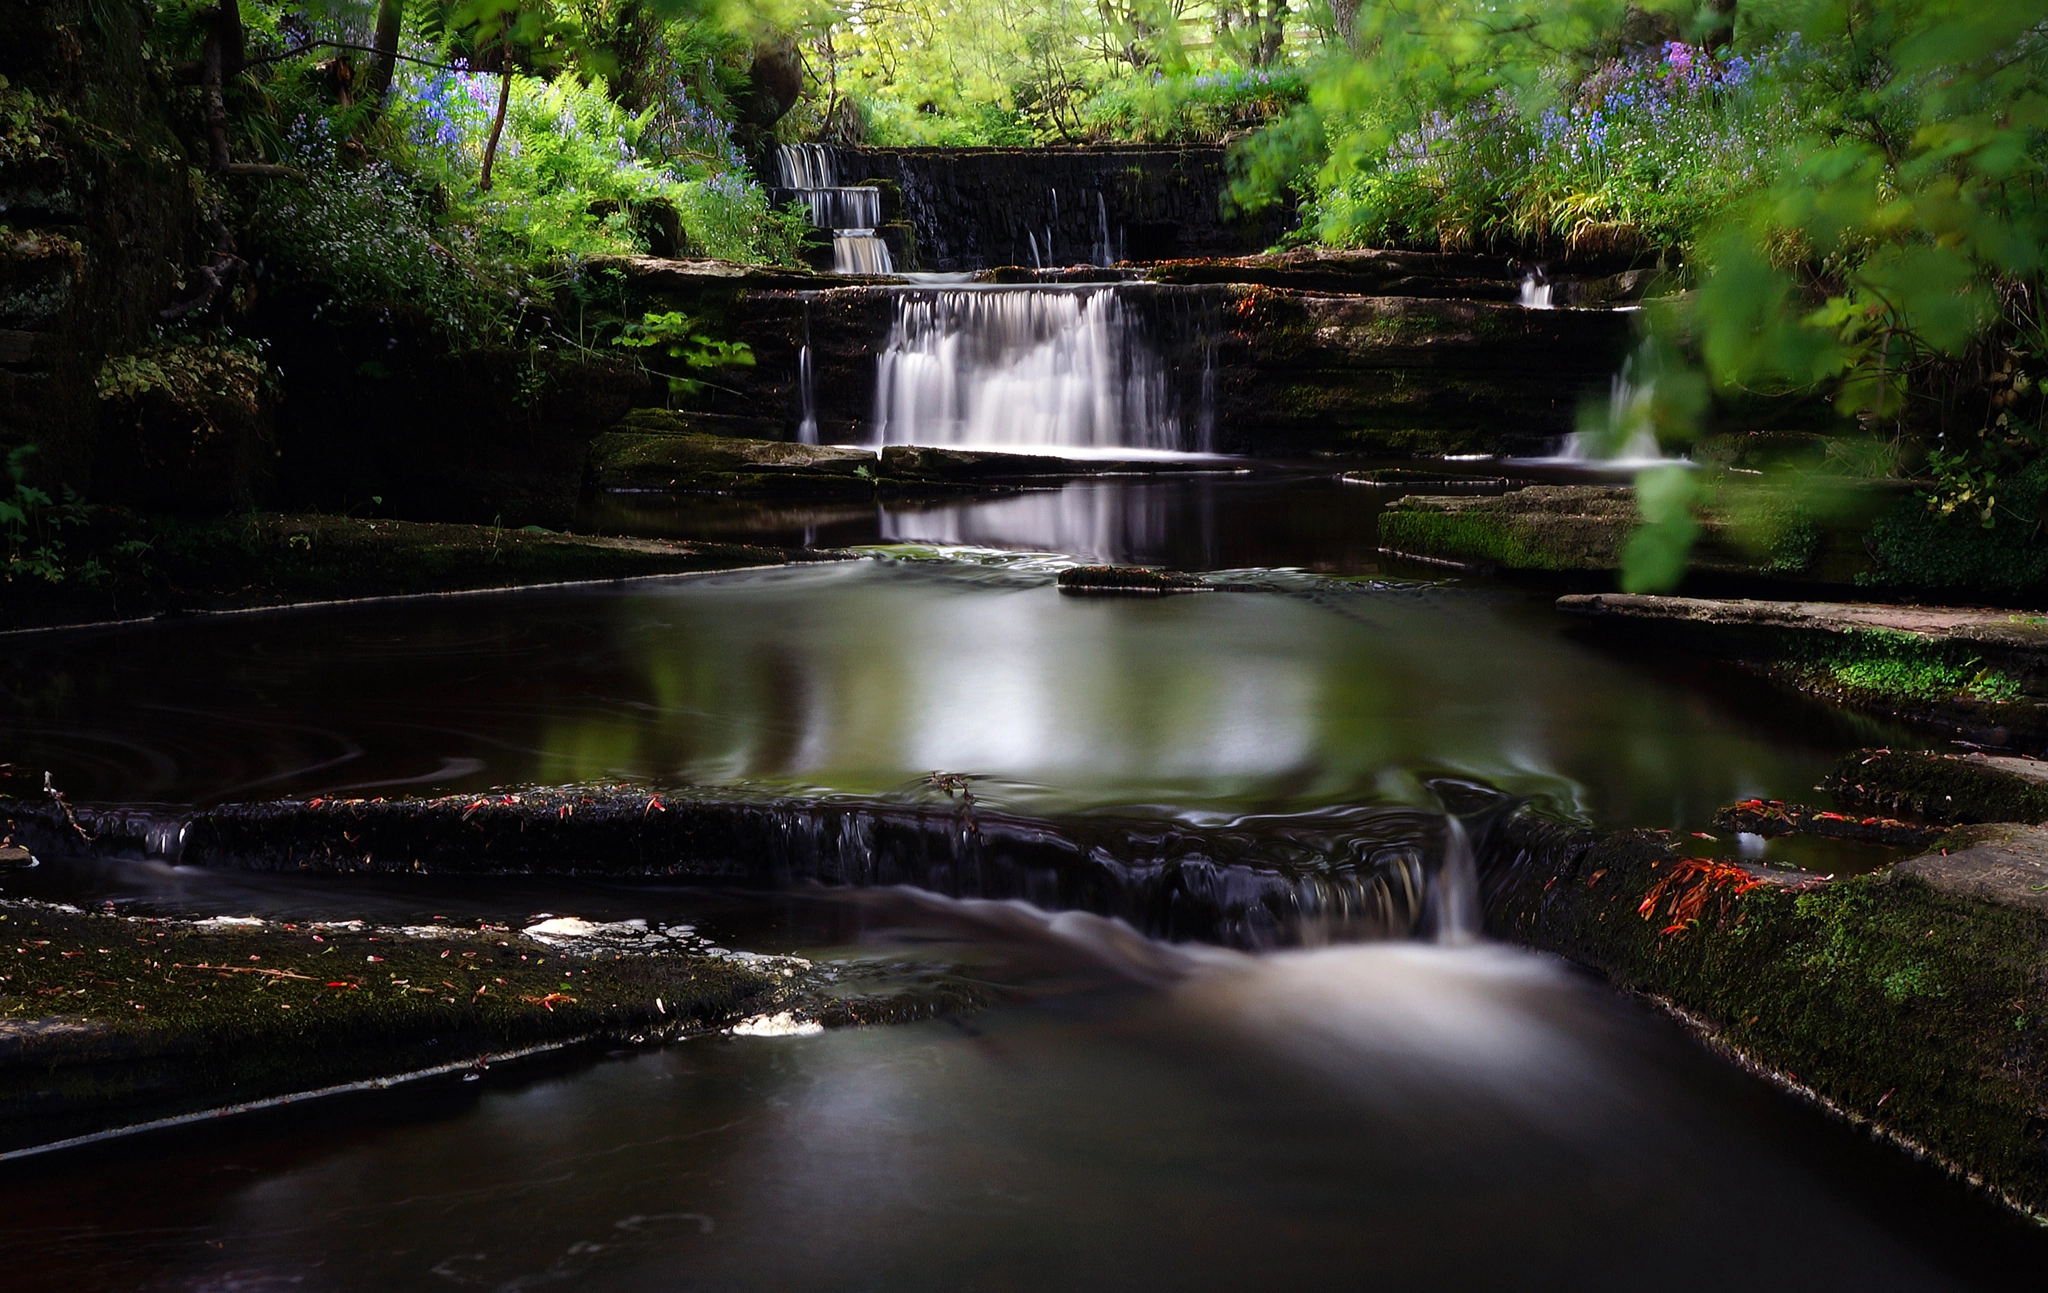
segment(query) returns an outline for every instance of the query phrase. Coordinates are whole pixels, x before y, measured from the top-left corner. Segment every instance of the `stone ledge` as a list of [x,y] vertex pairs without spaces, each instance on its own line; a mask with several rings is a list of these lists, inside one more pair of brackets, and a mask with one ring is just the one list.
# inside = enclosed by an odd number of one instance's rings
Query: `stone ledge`
[[1999,823],[1958,832],[1960,839],[1975,839],[1968,847],[1923,855],[1894,865],[1889,874],[1896,879],[1916,880],[1954,897],[1984,901],[2048,916],[2048,828],[2010,823]]

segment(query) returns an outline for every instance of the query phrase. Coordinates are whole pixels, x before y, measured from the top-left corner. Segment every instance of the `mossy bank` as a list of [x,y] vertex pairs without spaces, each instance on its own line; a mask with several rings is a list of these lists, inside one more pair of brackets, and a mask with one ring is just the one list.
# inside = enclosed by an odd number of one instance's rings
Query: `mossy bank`
[[1832,879],[1697,856],[1698,843],[1654,832],[1596,833],[1522,814],[1500,825],[1481,850],[1489,930],[1599,970],[1620,987],[1665,1001],[1701,1027],[1714,1042],[1841,1112],[1926,1152],[2024,1211],[2048,1217],[2048,904],[2025,902],[2025,876],[2048,881],[2048,855],[2037,850],[2023,875],[1988,889],[1965,878],[2004,865],[1973,853],[1951,867],[1939,853],[1871,875]]
[[424,523],[343,516],[250,513],[218,518],[106,516],[59,580],[23,575],[0,587],[0,631],[191,612],[221,611],[347,599],[472,591],[719,570],[833,558],[838,555],[739,545],[583,536],[503,527]]

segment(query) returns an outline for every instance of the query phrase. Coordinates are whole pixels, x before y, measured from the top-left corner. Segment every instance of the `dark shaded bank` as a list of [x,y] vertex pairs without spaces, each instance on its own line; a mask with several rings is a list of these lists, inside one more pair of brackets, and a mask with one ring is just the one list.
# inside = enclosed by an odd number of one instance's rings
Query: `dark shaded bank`
[[907,884],[956,897],[1021,898],[1048,909],[1078,909],[1122,918],[1151,935],[1256,946],[1298,941],[1309,931],[1370,937],[1409,933],[1422,914],[1429,860],[1440,848],[1441,825],[1434,815],[1398,808],[1350,808],[1288,816],[1246,817],[1215,826],[1133,813],[1089,813],[1042,819],[991,811],[949,797],[923,802],[672,793],[617,787],[586,787],[424,799],[326,799],[226,805],[198,812],[82,807],[76,810],[89,847],[54,802],[0,803],[15,841],[48,856],[88,849],[98,856],[154,856],[209,867],[329,872],[514,873],[677,876],[708,883],[768,887],[807,882],[860,886]]
[[94,545],[106,554],[103,572],[93,581],[76,576],[55,585],[17,579],[0,602],[0,632],[171,614],[224,611],[338,600],[503,589],[568,582],[597,581],[834,559],[840,555],[744,545],[580,536],[488,526],[419,523],[335,516],[255,513],[221,518],[108,518],[94,535]]
[[2048,887],[2048,851],[2039,850],[2000,885],[1966,879],[1995,866],[1983,853],[1960,853],[1974,838],[1949,837],[1950,857],[1937,853],[1872,874],[1837,879],[1692,855],[1709,845],[1659,832],[1602,833],[1569,826],[1525,812],[1501,821],[1479,850],[1489,931],[1597,969],[1620,987],[1660,999],[1697,1026],[1708,1040],[1856,1121],[1938,1159],[1952,1170],[2034,1216],[2048,1214],[2048,961],[2048,902],[2035,890]]
[[1584,620],[1588,631],[1659,649],[1674,647],[1718,660],[1827,701],[1903,720],[1983,744],[2038,749],[2048,742],[2048,626],[2035,614],[1987,608],[1673,597],[1605,593],[1562,597],[1557,608]]
[[190,921],[93,915],[50,904],[0,902],[0,1152],[201,1111],[456,1066],[484,1067],[485,1058],[580,1043],[676,1036],[778,1006],[798,984],[776,967],[666,949],[622,951],[599,941],[566,947],[493,925],[391,931],[354,922],[298,925],[228,920]]

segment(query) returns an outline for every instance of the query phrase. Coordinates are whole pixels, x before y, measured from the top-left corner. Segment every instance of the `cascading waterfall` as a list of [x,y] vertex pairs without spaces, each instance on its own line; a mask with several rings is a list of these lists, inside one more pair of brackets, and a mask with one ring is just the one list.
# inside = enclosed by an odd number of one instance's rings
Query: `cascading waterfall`
[[872,186],[846,186],[838,183],[836,159],[830,146],[818,144],[781,145],[776,155],[781,186],[808,205],[813,226],[832,232],[835,272],[884,275],[895,272],[888,248],[875,233],[881,221],[880,189]]
[[903,292],[897,296],[892,331],[879,361],[874,421],[877,442],[1024,452],[1206,451],[1207,417],[1198,417],[1192,429],[1183,425],[1166,368],[1145,328],[1112,286],[1082,288],[990,288]]

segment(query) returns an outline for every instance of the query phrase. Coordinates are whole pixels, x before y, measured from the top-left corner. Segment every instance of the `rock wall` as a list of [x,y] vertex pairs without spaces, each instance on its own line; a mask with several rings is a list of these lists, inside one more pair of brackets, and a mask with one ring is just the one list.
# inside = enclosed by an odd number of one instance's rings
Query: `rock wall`
[[1153,261],[1177,257],[1240,255],[1267,247],[1293,223],[1293,212],[1277,210],[1255,219],[1224,215],[1225,150],[1217,146],[1120,146],[1059,148],[849,148],[836,150],[842,184],[879,183],[884,191],[884,222],[905,221],[914,232],[916,264],[898,268],[931,271],[958,271],[1009,265],[1100,263],[1107,260]]

